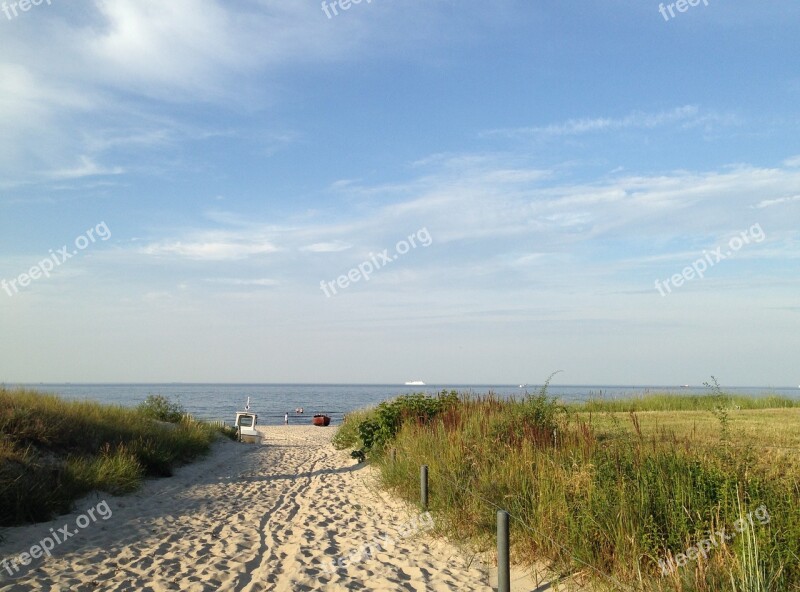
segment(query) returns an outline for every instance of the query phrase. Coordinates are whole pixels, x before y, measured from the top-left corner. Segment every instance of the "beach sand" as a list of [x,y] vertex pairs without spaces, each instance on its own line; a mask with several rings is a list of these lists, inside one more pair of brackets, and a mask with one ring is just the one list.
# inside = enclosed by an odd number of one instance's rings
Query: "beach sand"
[[[0,565],[0,592],[34,590],[239,591],[382,590],[412,591],[489,590],[486,569],[476,562],[470,562],[457,549],[425,532],[429,517],[377,490],[373,470],[355,463],[346,452],[336,451],[329,442],[335,429],[309,426],[259,427],[265,437],[262,446],[220,441],[208,457],[179,469],[172,478],[148,480],[139,492],[121,497],[97,494],[80,501],[74,514],[61,516],[51,522],[3,530],[0,560],[14,558],[65,525],[77,533],[53,548],[53,557],[34,559],[10,580],[7,567]],[[378,540],[388,531],[396,541],[365,557],[361,553],[362,545]],[[356,562],[331,574],[324,569],[333,559],[354,557]],[[90,520],[86,510],[94,508],[94,521]]]

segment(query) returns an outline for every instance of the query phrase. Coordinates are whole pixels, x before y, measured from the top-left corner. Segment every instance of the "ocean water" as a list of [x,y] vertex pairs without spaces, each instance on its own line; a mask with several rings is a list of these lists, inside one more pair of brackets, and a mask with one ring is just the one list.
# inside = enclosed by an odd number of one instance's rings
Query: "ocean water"
[[[232,422],[237,410],[243,410],[249,396],[252,411],[258,413],[260,425],[282,425],[285,413],[289,412],[290,424],[309,424],[314,413],[324,413],[332,417],[332,424],[341,423],[343,415],[353,410],[376,404],[399,395],[415,392],[434,394],[444,389],[472,393],[478,395],[491,392],[501,397],[509,397],[538,392],[540,385],[470,385],[448,384],[419,386],[360,384],[170,384],[34,384],[16,385],[56,394],[69,399],[86,399],[125,406],[135,406],[151,394],[159,394],[181,403],[188,412],[199,418]],[[648,393],[669,391],[685,394],[707,394],[709,390],[703,387],[597,385],[593,386],[551,386],[547,393],[566,401],[582,401],[592,398],[624,398]],[[757,395],[776,394],[800,399],[800,388],[749,387],[724,388],[728,393]],[[304,408],[304,415],[295,414],[295,408]]]

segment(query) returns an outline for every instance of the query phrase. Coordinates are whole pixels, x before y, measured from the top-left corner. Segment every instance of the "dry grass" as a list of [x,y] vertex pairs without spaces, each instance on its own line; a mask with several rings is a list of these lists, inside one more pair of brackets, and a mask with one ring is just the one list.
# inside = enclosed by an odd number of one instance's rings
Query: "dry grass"
[[[750,409],[732,410],[729,415],[729,446],[741,453],[749,453],[754,459],[759,468],[774,477],[800,475],[800,408],[782,408],[778,409]],[[683,447],[708,448],[717,448],[720,443],[721,430],[720,423],[712,413],[705,411],[640,411],[635,413],[642,436],[649,440],[655,439],[663,444],[678,443]],[[579,412],[576,416],[591,425],[601,438],[610,439],[636,436],[636,427],[629,413],[618,412],[608,413]]]

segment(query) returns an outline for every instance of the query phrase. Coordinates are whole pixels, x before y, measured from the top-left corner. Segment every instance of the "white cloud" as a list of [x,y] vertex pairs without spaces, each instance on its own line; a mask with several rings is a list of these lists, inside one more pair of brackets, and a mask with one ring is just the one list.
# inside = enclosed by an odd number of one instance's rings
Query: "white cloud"
[[525,266],[533,264],[537,264],[541,262],[544,258],[548,257],[548,253],[530,253],[518,257],[512,261],[512,265],[517,266]]
[[683,128],[695,127],[702,124],[723,123],[730,123],[736,120],[732,115],[719,115],[714,113],[701,111],[699,107],[692,105],[686,105],[669,110],[655,113],[633,112],[621,118],[600,117],[596,118],[571,119],[561,123],[530,127],[500,129],[487,132],[483,135],[501,135],[510,137],[525,136],[570,136],[601,132],[631,129],[652,129],[665,126],[678,124]]
[[[110,170],[132,170],[137,153],[179,144],[194,137],[184,123],[189,117],[170,110],[169,104],[189,103],[248,112],[269,107],[280,93],[279,81],[287,65],[312,61],[335,62],[359,56],[355,48],[381,36],[391,24],[391,7],[351,14],[333,27],[316,4],[270,0],[246,0],[233,4],[215,0],[77,0],[68,7],[53,7],[41,21],[27,20],[24,26],[4,27],[0,79],[0,188],[42,181],[41,172],[73,170],[76,152],[93,161],[106,163]],[[223,133],[250,133],[257,136],[266,155],[297,138],[296,131],[279,128],[274,130],[228,130]],[[113,162],[104,155],[115,148],[127,148],[124,161]],[[383,51],[396,52],[401,44],[382,44]]]
[[359,180],[347,179],[340,179],[342,180],[337,180],[330,184],[330,188],[333,190],[339,190],[346,189],[356,184]]
[[760,202],[754,207],[757,209],[761,209],[777,205],[796,201],[800,201],[800,195],[794,195],[796,196],[778,198],[776,199],[764,200]]
[[232,278],[208,278],[204,280],[209,283],[222,284],[226,285],[239,286],[271,287],[280,284],[277,280],[265,278],[250,279]]
[[648,245],[642,255],[655,257],[687,249],[685,237],[702,237],[704,242],[759,222],[772,234],[791,228],[790,219],[752,218],[752,195],[764,196],[760,207],[787,202],[787,191],[800,185],[800,169],[764,168],[740,165],[709,171],[681,171],[652,175],[629,175],[578,183],[549,172],[545,175],[536,167],[511,166],[500,157],[476,170],[473,166],[476,161],[467,155],[439,163],[404,183],[358,187],[372,207],[363,208],[357,200],[333,222],[322,214],[310,216],[305,222],[246,219],[232,214],[209,217],[226,230],[200,230],[150,244],[142,253],[212,261],[242,259],[263,253],[276,253],[270,264],[291,266],[281,272],[297,279],[307,273],[323,273],[324,257],[308,257],[305,267],[297,265],[297,254],[335,253],[353,249],[365,254],[391,246],[417,228],[427,227],[438,244],[449,250],[448,244],[483,245],[478,252],[462,257],[455,251],[449,264],[470,267],[495,256],[500,261],[520,260],[520,252],[573,254],[598,240]]
[[0,179],[0,186],[11,186],[33,182],[40,178],[41,171],[56,168],[62,163],[74,160],[76,131],[72,138],[63,125],[77,113],[83,113],[95,107],[96,103],[92,97],[71,85],[59,82],[58,77],[36,72],[32,67],[21,63],[0,62]]
[[301,250],[303,251],[319,253],[336,252],[344,251],[352,248],[352,245],[343,241],[333,241],[329,242],[324,242],[316,243],[302,247]]
[[[754,194],[769,199],[780,198],[800,184],[800,170],[784,168],[764,168],[740,165],[705,171],[676,171],[653,175],[631,174],[585,182],[572,182],[554,173],[545,178],[533,172],[527,182],[509,185],[503,182],[507,168],[501,161],[475,171],[469,158],[462,158],[463,168],[453,168],[454,158],[431,173],[408,181],[405,187],[393,183],[389,190],[393,202],[376,211],[370,224],[389,229],[404,223],[426,225],[441,243],[464,240],[475,241],[492,237],[497,240],[520,240],[524,237],[535,237],[539,246],[550,247],[583,242],[602,236],[609,238],[649,237],[663,242],[677,236],[729,231],[748,227],[755,222],[748,213]],[[787,220],[769,220],[772,229],[787,225]],[[381,187],[364,188],[366,193],[381,196]],[[397,199],[396,195],[408,195],[404,200]]]
[[238,260],[257,255],[273,253],[279,250],[275,245],[268,241],[246,242],[228,242],[224,241],[202,242],[187,242],[175,241],[171,242],[154,243],[143,248],[140,252],[154,256],[175,256],[190,259],[208,261]]
[[252,68],[257,62],[257,53],[252,50],[255,32],[252,25],[241,29],[239,39],[235,34],[236,18],[234,12],[226,10],[215,0],[175,0],[166,3],[149,0],[98,0],[96,7],[105,26],[86,40],[86,60],[93,63],[99,75],[120,87],[168,100],[188,100],[191,94],[200,99],[219,98],[222,94],[223,72],[231,70],[240,72]]
[[792,157],[788,158],[783,161],[783,164],[788,167],[800,167],[800,155],[797,155]]
[[49,172],[47,175],[52,178],[59,179],[73,179],[94,176],[117,175],[121,174],[125,171],[120,167],[113,167],[107,168],[97,164],[94,160],[84,155],[79,158],[80,164],[72,168]]

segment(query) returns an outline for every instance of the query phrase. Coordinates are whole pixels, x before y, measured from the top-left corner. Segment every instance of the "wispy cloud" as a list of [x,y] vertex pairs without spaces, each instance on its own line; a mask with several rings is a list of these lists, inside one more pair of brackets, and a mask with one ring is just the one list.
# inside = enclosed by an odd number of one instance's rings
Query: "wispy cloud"
[[147,255],[163,257],[173,256],[195,260],[208,261],[241,260],[256,255],[274,253],[279,250],[275,245],[268,241],[233,242],[229,241],[191,242],[174,241],[150,244],[139,251]]
[[[39,27],[4,27],[0,74],[0,187],[41,182],[41,171],[56,171],[73,178],[95,173],[91,167],[74,167],[75,152],[95,162],[106,162],[109,171],[131,170],[137,158],[156,147],[177,149],[196,138],[184,125],[193,118],[173,109],[174,105],[193,104],[209,109],[231,109],[232,105],[247,113],[264,109],[277,100],[283,70],[287,65],[312,61],[337,62],[358,54],[354,49],[389,27],[388,10],[372,11],[369,23],[366,14],[356,14],[333,27],[321,16],[320,5],[253,0],[234,5],[216,0],[176,0],[166,3],[155,0],[82,1],[72,9],[53,7]],[[271,130],[245,129],[267,156],[298,139],[297,131],[280,126]],[[392,44],[383,44],[383,51],[395,51]],[[113,150],[115,161],[104,157]]]
[[796,155],[796,156],[791,157],[784,160],[783,163],[785,166],[792,167],[800,167],[800,155]]
[[112,167],[103,167],[89,157],[84,155],[79,158],[80,164],[72,168],[58,170],[47,173],[47,176],[56,179],[74,179],[97,176],[119,175],[124,173],[124,169],[118,166]]
[[695,105],[686,105],[666,111],[651,113],[637,111],[620,118],[602,117],[593,118],[571,119],[564,122],[540,126],[498,129],[485,132],[484,135],[499,135],[509,137],[532,136],[552,137],[565,136],[573,136],[594,133],[635,129],[652,129],[672,125],[678,125],[683,128],[688,128],[715,123],[730,123],[735,120],[731,115],[721,115],[710,112],[705,112]]
[[205,281],[209,283],[237,286],[269,287],[279,285],[279,281],[273,279],[263,278],[250,279],[232,278],[206,278]]
[[800,194],[793,196],[789,197],[785,197],[774,199],[764,200],[758,203],[754,208],[761,209],[787,203],[792,202],[800,201]]
[[[625,175],[574,183],[571,175],[521,166],[516,157],[472,158],[467,154],[442,160],[435,160],[404,182],[353,187],[355,196],[366,195],[367,208],[357,199],[339,211],[342,220],[328,220],[321,214],[306,219],[269,220],[216,214],[208,218],[220,226],[216,230],[200,229],[152,243],[140,251],[146,254],[212,261],[244,259],[269,252],[271,264],[288,266],[281,273],[299,279],[305,272],[297,265],[298,257],[304,257],[309,270],[330,264],[331,259],[312,255],[352,251],[367,253],[391,246],[407,232],[426,225],[441,245],[456,243],[481,248],[462,257],[452,253],[449,264],[468,267],[487,264],[487,270],[500,269],[510,260],[518,265],[539,262],[543,253],[558,252],[570,256],[602,241],[647,245],[643,254],[656,264],[659,257],[686,253],[686,236],[722,236],[760,220],[772,235],[788,228],[786,219],[761,216],[755,221],[748,212],[798,200],[785,195],[800,184],[800,170],[780,167],[762,168],[747,165],[725,166],[718,170]],[[520,253],[520,243],[535,240],[530,251]],[[758,206],[752,206],[754,194],[763,197]]]
[[344,251],[352,248],[352,244],[342,241],[333,241],[329,242],[324,242],[316,243],[302,247],[301,250],[303,251],[319,253],[336,252]]

